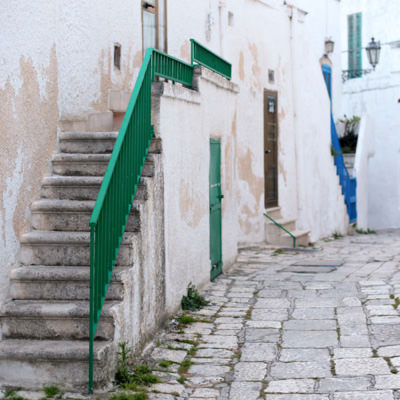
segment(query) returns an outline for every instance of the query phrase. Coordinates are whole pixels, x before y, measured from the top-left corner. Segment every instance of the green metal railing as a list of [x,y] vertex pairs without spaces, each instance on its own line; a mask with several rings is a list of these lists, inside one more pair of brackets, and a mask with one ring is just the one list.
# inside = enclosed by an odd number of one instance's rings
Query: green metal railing
[[296,237],[290,232],[286,229],[280,224],[277,222],[271,217],[265,213],[264,212],[264,216],[268,218],[270,220],[276,225],[287,233],[292,237],[293,241],[293,248],[297,247],[296,246]]
[[157,75],[192,88],[193,66],[154,49],[148,49],[146,53],[117,139],[98,195],[90,221],[90,296],[89,347],[89,393],[93,392],[93,350],[95,334],[117,256],[131,209],[135,194],[139,184],[142,171],[153,135],[153,128],[151,124],[151,85]]
[[192,65],[196,63],[200,64],[208,68],[230,80],[231,78],[232,67],[231,64],[202,45],[194,39],[190,39],[191,43],[191,61]]

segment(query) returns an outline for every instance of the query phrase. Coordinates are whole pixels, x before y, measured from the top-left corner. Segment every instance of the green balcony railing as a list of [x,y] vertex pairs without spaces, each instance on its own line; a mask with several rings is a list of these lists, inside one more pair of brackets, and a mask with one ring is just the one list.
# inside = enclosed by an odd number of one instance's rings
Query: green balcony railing
[[[93,360],[94,354],[93,347],[97,327],[120,246],[143,168],[153,135],[153,128],[151,124],[151,83],[158,76],[177,82],[191,88],[193,77],[193,66],[154,49],[148,49],[146,53],[117,139],[99,192],[89,224],[90,228],[90,310],[89,333],[89,393],[93,392],[93,375],[94,371]],[[210,52],[209,58],[211,63],[212,57],[216,57],[216,66],[220,61],[219,57]]]
[[192,65],[196,63],[200,64],[206,67],[223,76],[229,80],[231,79],[232,68],[231,64],[202,45],[194,39],[190,39],[191,43],[191,61]]

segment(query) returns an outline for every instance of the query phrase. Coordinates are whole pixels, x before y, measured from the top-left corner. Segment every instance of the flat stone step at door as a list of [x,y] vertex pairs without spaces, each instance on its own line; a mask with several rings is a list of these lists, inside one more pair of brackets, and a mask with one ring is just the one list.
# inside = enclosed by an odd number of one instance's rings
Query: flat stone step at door
[[[266,210],[266,214],[269,216],[282,226],[296,237],[296,247],[303,246],[308,246],[310,241],[309,238],[309,231],[305,231],[297,230],[296,225],[296,219],[288,219],[282,218],[281,213],[281,207],[274,207]],[[286,232],[272,221],[265,217],[264,224],[265,222],[265,234],[267,243],[278,246],[290,248],[293,247],[293,238]]]

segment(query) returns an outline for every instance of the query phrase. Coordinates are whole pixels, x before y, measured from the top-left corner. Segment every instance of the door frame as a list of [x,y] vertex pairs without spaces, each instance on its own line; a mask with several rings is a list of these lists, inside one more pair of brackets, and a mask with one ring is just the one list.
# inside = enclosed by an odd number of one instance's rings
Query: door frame
[[[278,108],[278,91],[264,89],[263,106],[263,120],[264,142],[264,146],[263,150],[264,154],[264,205],[266,209],[273,207],[277,207],[279,204],[279,185],[278,181],[279,163],[278,143],[279,137]],[[275,101],[274,122],[276,126],[276,137],[274,149],[267,148],[268,128],[268,123],[270,123],[267,118],[268,113],[269,101],[269,97],[274,97]],[[272,200],[269,200],[267,195],[269,194],[271,189],[268,184],[268,156],[274,150],[275,158],[275,183],[274,181],[275,189],[275,194],[276,198]]]

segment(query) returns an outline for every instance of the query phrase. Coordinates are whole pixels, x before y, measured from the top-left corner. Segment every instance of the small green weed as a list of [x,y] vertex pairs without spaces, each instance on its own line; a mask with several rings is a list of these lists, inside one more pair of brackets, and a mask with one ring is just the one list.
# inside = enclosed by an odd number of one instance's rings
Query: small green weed
[[21,390],[19,389],[15,389],[13,390],[7,390],[5,391],[3,399],[12,400],[26,400],[21,396],[17,395],[17,391]]
[[129,362],[129,358],[132,351],[128,346],[127,342],[123,342],[119,344],[119,348],[117,366],[117,370],[115,376],[115,380],[117,384],[129,383],[130,379]]
[[394,294],[390,294],[389,298],[390,296],[390,299],[394,299],[395,297],[395,295]]
[[160,379],[156,376],[152,374],[152,371],[150,367],[146,365],[137,365],[133,367],[133,372],[130,376],[130,382],[134,382],[138,385],[148,386],[152,384],[159,383]]
[[187,379],[183,377],[179,377],[177,380],[178,383],[183,384],[184,384]]
[[140,393],[130,394],[124,393],[116,394],[110,397],[109,400],[146,400],[149,398],[148,397],[147,393],[143,392],[138,392]]
[[373,358],[377,358],[378,357],[378,353],[376,349],[373,349],[372,351],[373,355],[372,356]]
[[399,372],[397,368],[392,368],[391,371],[392,374],[397,374]]
[[183,296],[181,302],[182,309],[185,310],[196,311],[209,304],[209,302],[202,296],[198,293],[197,289],[194,284],[190,282],[187,288],[187,296]]
[[368,228],[367,230],[357,229],[356,230],[357,233],[360,234],[376,234],[376,231],[372,230]]
[[178,368],[178,373],[181,374],[186,373],[192,364],[191,360],[187,359],[180,364],[179,370]]
[[333,234],[334,235],[332,235],[335,240],[342,238],[343,238],[343,235],[338,232],[335,231]]
[[196,347],[192,347],[188,352],[188,355],[192,356],[196,354],[197,350],[197,349]]
[[172,361],[164,360],[160,362],[159,361],[159,365],[164,368],[168,368],[169,366],[173,364],[173,362]]
[[[129,349],[126,342],[120,344],[120,350],[118,354],[117,371],[115,377],[115,382],[119,385],[127,389],[132,390],[137,390],[138,386],[148,386],[155,383],[159,383],[161,380],[156,376],[152,374],[152,370],[149,366],[145,365],[139,365],[131,366],[129,362],[129,358],[131,351],[130,347]],[[125,400],[123,399],[114,399],[117,400]]]
[[199,342],[192,340],[186,339],[177,340],[179,341],[179,342],[193,345],[194,346],[198,346],[199,344]]
[[394,309],[397,309],[399,307],[400,303],[400,299],[399,297],[395,297],[394,301],[396,302],[393,304],[392,305]]
[[63,394],[58,387],[54,386],[47,386],[49,387],[44,387],[43,390],[48,398],[52,398],[58,395],[57,397],[62,396]]

